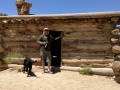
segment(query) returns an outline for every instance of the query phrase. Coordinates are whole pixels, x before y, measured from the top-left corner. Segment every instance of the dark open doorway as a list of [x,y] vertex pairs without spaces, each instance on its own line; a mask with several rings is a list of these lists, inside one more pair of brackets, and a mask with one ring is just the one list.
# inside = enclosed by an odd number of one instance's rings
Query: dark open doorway
[[[62,38],[60,38],[57,40],[52,41],[51,50],[52,57],[51,66],[55,66],[60,67],[61,65],[61,44]],[[61,35],[61,31],[51,31],[49,32],[51,36],[52,34],[53,37],[57,37]]]

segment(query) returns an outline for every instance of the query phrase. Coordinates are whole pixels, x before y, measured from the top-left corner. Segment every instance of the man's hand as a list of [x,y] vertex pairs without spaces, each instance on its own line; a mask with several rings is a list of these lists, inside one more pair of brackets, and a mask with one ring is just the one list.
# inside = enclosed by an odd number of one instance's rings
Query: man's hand
[[45,42],[37,41],[38,44],[44,45],[48,42]]
[[63,31],[62,33],[61,31],[61,38],[64,34]]
[[46,45],[47,43],[48,42],[43,42],[43,45]]
[[63,36],[63,32],[60,33],[62,34],[54,39],[56,40],[62,37]]

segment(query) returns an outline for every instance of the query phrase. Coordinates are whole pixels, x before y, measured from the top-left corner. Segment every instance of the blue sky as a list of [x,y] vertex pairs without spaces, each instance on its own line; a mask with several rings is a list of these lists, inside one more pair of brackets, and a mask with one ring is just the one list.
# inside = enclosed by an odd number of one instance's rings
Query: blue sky
[[[116,11],[120,11],[120,0],[26,0],[27,2],[32,3],[32,7],[30,9],[30,13],[33,14],[65,14],[76,13],[80,13],[97,12],[103,12]],[[0,13],[5,13],[9,15],[17,15],[17,11],[16,6],[15,4],[16,0],[1,0],[0,5]]]

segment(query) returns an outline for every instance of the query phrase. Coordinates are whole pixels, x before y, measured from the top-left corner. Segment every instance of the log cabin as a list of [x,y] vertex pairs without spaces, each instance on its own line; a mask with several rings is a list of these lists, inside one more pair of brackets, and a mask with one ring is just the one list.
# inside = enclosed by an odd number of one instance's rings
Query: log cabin
[[[120,12],[97,12],[91,13],[93,12],[89,13],[85,13],[65,14],[61,14],[33,15],[26,15],[6,16],[0,16],[0,65],[4,65],[5,64],[4,60],[7,55],[11,53],[13,53],[17,51],[21,53],[25,56],[29,56],[32,58],[36,58],[40,59],[39,50],[40,46],[36,42],[39,37],[43,32],[43,29],[47,27],[48,28],[50,29],[50,33],[53,37],[57,37],[58,36],[62,33],[64,33],[64,36],[58,40],[52,42],[52,50],[51,52],[53,57],[52,60],[52,66],[81,66],[90,65],[93,67],[110,67],[110,65],[109,64],[113,62],[113,58],[114,50],[111,48],[118,44],[115,43],[119,40],[117,35],[119,31],[119,27],[117,27],[120,23]],[[118,30],[116,34],[114,33]]]

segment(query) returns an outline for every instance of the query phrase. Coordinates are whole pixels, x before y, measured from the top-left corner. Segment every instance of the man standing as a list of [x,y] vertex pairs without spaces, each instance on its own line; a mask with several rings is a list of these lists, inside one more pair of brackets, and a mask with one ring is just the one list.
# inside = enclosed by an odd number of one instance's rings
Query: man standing
[[42,36],[41,34],[40,37],[38,39],[37,43],[40,44],[41,48],[40,46],[40,55],[42,63],[43,71],[42,72],[44,75],[45,71],[45,62],[47,62],[48,66],[48,73],[52,73],[50,69],[51,69],[51,57],[52,59],[51,54],[51,42],[54,40],[56,40],[62,37],[62,32],[61,35],[55,38],[52,37],[49,33],[49,29],[48,28],[44,28]]

